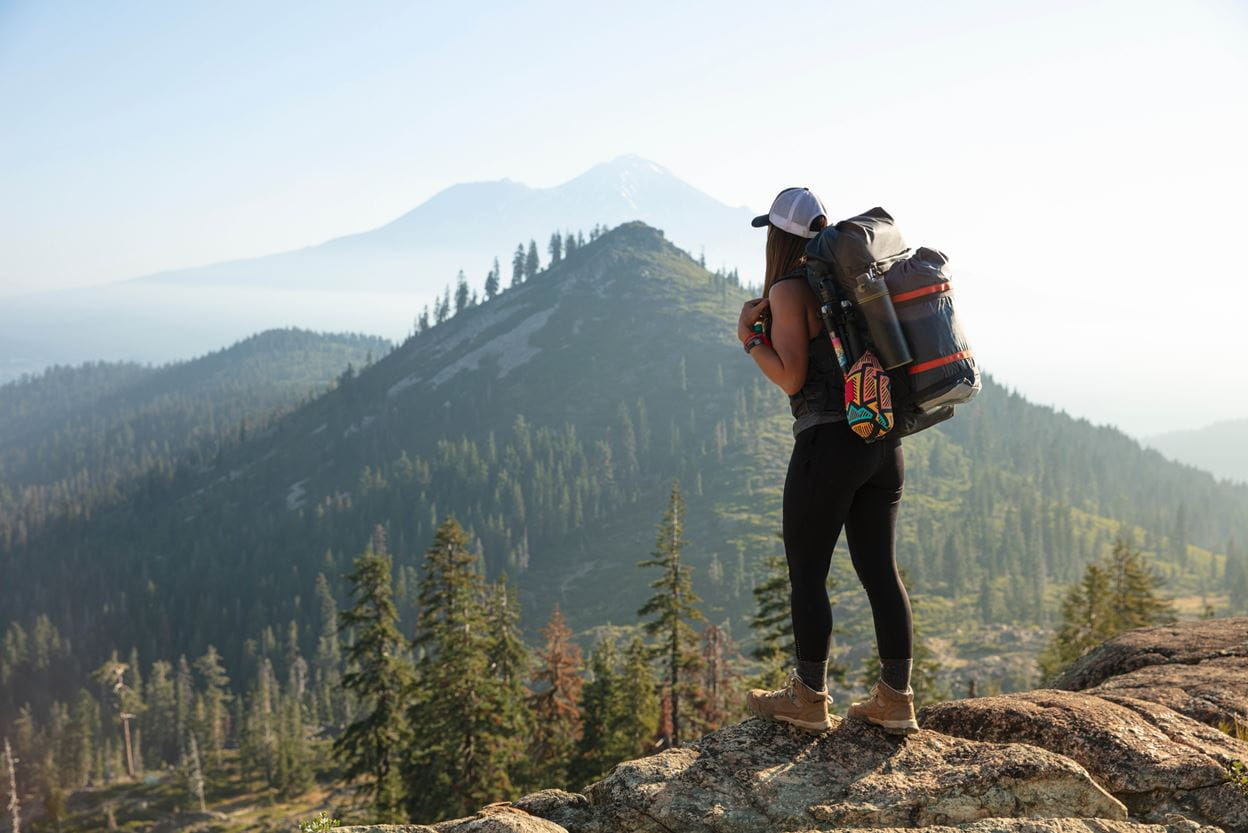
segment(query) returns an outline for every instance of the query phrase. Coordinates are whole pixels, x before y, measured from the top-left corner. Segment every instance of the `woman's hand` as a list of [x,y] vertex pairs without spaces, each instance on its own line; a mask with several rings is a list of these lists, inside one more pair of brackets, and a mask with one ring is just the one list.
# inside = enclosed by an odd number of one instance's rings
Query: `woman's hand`
[[760,320],[769,307],[769,298],[747,300],[743,305],[738,324],[738,337],[743,343],[750,338],[753,333],[753,325]]

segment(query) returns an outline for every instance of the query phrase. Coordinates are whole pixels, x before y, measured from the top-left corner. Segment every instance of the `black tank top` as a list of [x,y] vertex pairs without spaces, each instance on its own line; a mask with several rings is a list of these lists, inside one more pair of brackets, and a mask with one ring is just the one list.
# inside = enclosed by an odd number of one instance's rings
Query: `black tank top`
[[[806,378],[801,389],[789,396],[791,411],[795,419],[793,431],[795,437],[804,430],[820,424],[844,420],[844,382],[828,335],[822,331],[808,341],[808,362]],[[799,270],[780,277],[773,284],[792,278],[804,278],[805,270]]]

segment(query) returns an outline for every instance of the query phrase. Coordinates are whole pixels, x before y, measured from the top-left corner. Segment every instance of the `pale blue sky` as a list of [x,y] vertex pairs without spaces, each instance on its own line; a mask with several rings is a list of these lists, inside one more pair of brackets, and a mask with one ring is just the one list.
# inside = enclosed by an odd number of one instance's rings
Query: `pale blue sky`
[[1123,229],[1142,229],[1169,213],[1193,208],[1241,212],[1248,8],[1239,2],[972,2],[876,4],[790,3],[781,14],[755,3],[471,4],[384,2],[9,2],[0,2],[0,111],[9,114],[0,135],[0,292],[107,281],[164,269],[291,248],[380,224],[456,181],[509,177],[535,185],[555,185],[596,163],[630,151],[655,160],[724,202],[763,207],[780,185],[808,181],[846,213],[875,202],[929,214],[933,236],[961,230],[980,203],[984,221],[1032,222],[1085,207],[1123,212]]
[[780,10],[757,3],[572,3],[236,2],[0,2],[0,294],[114,281],[152,272],[286,250],[378,226],[456,182],[507,177],[537,186],[553,186],[619,154],[639,153],[724,202],[763,210],[779,188],[802,182],[816,189],[835,217],[883,204],[901,221],[911,243],[937,246],[952,256],[968,331],[987,368],[1034,399],[1145,432],[1248,415],[1248,384],[1238,384],[1248,280],[1238,251],[1246,236],[1248,183],[1248,5],[1241,0],[963,1],[878,4],[787,3]]

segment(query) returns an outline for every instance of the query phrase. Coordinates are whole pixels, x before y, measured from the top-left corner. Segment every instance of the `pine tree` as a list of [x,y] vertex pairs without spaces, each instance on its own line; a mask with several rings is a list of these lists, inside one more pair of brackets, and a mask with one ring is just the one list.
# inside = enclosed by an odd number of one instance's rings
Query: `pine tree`
[[753,588],[756,606],[755,612],[750,621],[750,626],[756,632],[757,646],[750,652],[753,658],[763,663],[764,671],[754,680],[757,686],[767,689],[774,689],[783,685],[790,660],[795,654],[791,625],[791,613],[790,584],[787,572],[787,564],[783,555],[771,555],[762,558],[762,568],[765,579]]
[[1088,565],[1081,580],[1070,587],[1062,605],[1062,621],[1057,632],[1040,657],[1039,664],[1043,676],[1052,679],[1068,664],[1096,645],[1128,629],[1173,621],[1172,604],[1158,595],[1162,579],[1144,563],[1142,552],[1131,548],[1125,539],[1118,538],[1110,554],[1100,561]]
[[571,785],[575,788],[596,780],[631,751],[632,745],[621,733],[623,721],[617,649],[613,638],[606,636],[597,643],[591,652],[590,663],[591,678],[583,687],[581,707],[582,730],[577,745],[577,750],[569,769]]
[[656,682],[651,667],[651,653],[640,636],[634,636],[625,654],[623,671],[618,682],[620,707],[615,732],[621,743],[620,751],[621,759],[630,759],[643,756],[650,753],[651,740],[656,734],[659,716],[659,701],[656,695]]
[[222,766],[222,754],[225,747],[228,730],[228,711],[227,704],[232,697],[229,691],[229,679],[223,666],[220,656],[214,646],[209,645],[204,655],[195,661],[194,667],[200,678],[202,695],[205,705],[205,738],[207,745],[213,756],[213,766],[219,770]]
[[201,813],[206,812],[204,788],[204,778],[196,739],[194,733],[190,733],[189,740],[188,763],[186,774],[187,787],[190,793],[196,800]]
[[449,319],[451,313],[451,292],[450,287],[448,284],[444,289],[444,293],[435,303],[435,320],[438,325]]
[[[97,747],[96,741],[99,731],[100,721],[100,705],[87,689],[79,689],[70,710],[70,724],[66,741],[65,766],[65,780],[68,785],[75,788],[85,786],[91,778],[94,767]],[[161,713],[153,711],[149,716],[155,718]]]
[[526,261],[524,243],[519,243],[513,256],[512,263],[512,272],[511,287],[515,287],[521,284],[525,277],[525,267]]
[[666,687],[671,701],[672,734],[669,745],[679,746],[681,737],[681,703],[691,698],[702,663],[698,648],[698,637],[690,623],[705,620],[697,605],[701,600],[692,590],[691,568],[681,563],[680,558],[686,542],[683,538],[684,504],[677,482],[673,482],[667,511],[658,528],[656,548],[649,559],[637,563],[640,567],[659,567],[662,574],[649,585],[658,591],[637,611],[640,617],[655,617],[643,625],[646,634],[661,638],[654,654],[663,658]]
[[532,660],[519,626],[520,614],[517,595],[504,572],[486,589],[485,626],[488,637],[485,648],[489,663],[489,671],[493,684],[484,691],[491,704],[493,726],[498,745],[496,755],[508,763],[510,784],[525,780],[528,761],[524,756],[526,741],[535,731],[534,714],[530,708],[526,683],[530,673]]
[[318,602],[321,631],[318,639],[313,671],[313,681],[316,704],[316,715],[327,724],[337,726],[343,718],[340,687],[341,673],[341,655],[339,637],[337,604],[324,574],[319,573],[316,582],[316,594]]
[[355,559],[352,571],[347,577],[354,600],[353,608],[339,613],[340,630],[352,629],[355,638],[347,650],[347,658],[353,669],[342,677],[342,685],[360,700],[365,713],[348,727],[334,742],[334,755],[342,763],[346,779],[367,778],[360,791],[371,803],[378,820],[398,819],[403,792],[399,779],[398,756],[405,739],[404,703],[412,682],[412,674],[392,597],[391,584],[391,562],[381,527],[377,527],[364,553]]
[[540,264],[537,246],[535,241],[531,239],[527,251],[524,266],[524,278],[525,282],[529,281],[537,274],[540,269]]
[[500,287],[500,265],[497,257],[494,257],[493,266],[491,270],[487,275],[484,285],[484,291],[487,299],[492,299],[499,293]]
[[511,741],[494,722],[496,702],[492,690],[498,685],[489,672],[488,639],[483,608],[484,587],[466,532],[449,516],[438,527],[433,544],[426,553],[419,594],[419,610],[414,645],[419,652],[417,682],[407,713],[414,734],[402,766],[408,791],[406,807],[409,817],[433,820],[466,815],[482,805],[510,796],[512,789],[509,776]]
[[454,310],[456,315],[463,311],[469,304],[469,287],[463,270],[460,270],[457,275],[454,299]]
[[171,665],[165,660],[155,660],[150,667],[147,682],[146,698],[149,710],[145,716],[144,724],[148,729],[147,738],[160,763],[176,764],[178,760],[178,749],[176,727],[177,704]]
[[278,752],[278,774],[276,786],[280,796],[287,799],[301,795],[311,788],[315,782],[304,726],[302,702],[291,693],[281,699],[279,709],[280,714]]
[[557,604],[550,619],[541,632],[545,641],[537,653],[539,665],[534,676],[535,691],[530,697],[535,722],[529,754],[535,773],[535,785],[545,787],[561,787],[569,782],[569,765],[581,734],[581,719],[580,708],[583,680],[580,674],[582,662],[580,647],[571,641],[571,632],[566,625],[560,608]]
[[1119,540],[1115,545],[1106,563],[1114,632],[1111,636],[1126,630],[1171,622],[1175,619],[1172,602],[1157,595],[1163,584],[1162,579],[1147,565],[1141,552],[1133,549],[1124,541]]
[[561,234],[557,230],[551,235],[548,247],[548,251],[550,255],[550,265],[553,266],[559,263],[562,259],[563,243]]
[[[266,655],[261,657],[258,672],[247,699],[246,713],[240,739],[240,764],[245,770],[259,775],[270,788],[277,785],[279,757],[279,726],[278,707],[279,689],[270,658]],[[194,736],[199,731],[198,720],[192,722],[188,735]],[[188,736],[188,754],[191,740]],[[188,760],[184,756],[184,766]]]

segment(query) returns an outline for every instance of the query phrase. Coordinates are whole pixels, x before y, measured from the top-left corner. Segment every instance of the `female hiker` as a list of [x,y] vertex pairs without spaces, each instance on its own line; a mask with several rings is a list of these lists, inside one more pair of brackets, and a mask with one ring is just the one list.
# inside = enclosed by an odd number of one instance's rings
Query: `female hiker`
[[[828,222],[819,198],[806,188],[788,188],[775,197],[768,214],[753,219],[752,226],[768,228],[763,298],[745,302],[738,322],[738,337],[763,374],[789,395],[795,439],[783,490],[783,538],[788,569],[796,662],[785,687],[776,691],[750,690],[746,709],[756,716],[788,722],[818,732],[830,727],[826,678],[832,628],[832,612],[825,584],[833,551],[843,525],[853,565],[871,603],[882,674],[865,701],[851,704],[847,716],[880,725],[890,732],[908,734],[917,731],[910,678],[912,650],[911,608],[895,563],[895,524],[903,485],[903,460],[899,437],[885,438],[869,444],[852,432],[845,420],[840,370],[820,318],[818,301],[802,276],[806,245]],[[753,332],[755,322],[763,323],[763,334]]]

